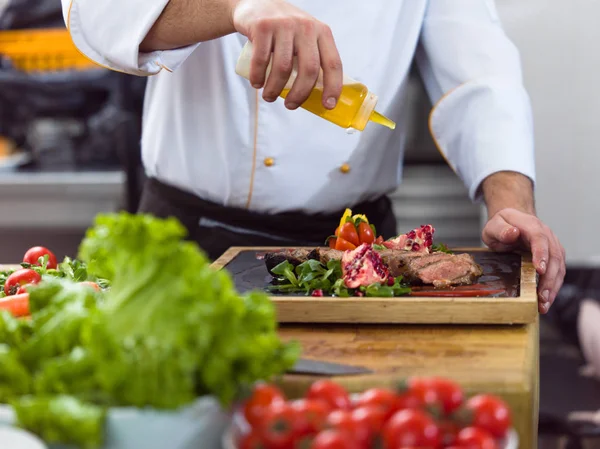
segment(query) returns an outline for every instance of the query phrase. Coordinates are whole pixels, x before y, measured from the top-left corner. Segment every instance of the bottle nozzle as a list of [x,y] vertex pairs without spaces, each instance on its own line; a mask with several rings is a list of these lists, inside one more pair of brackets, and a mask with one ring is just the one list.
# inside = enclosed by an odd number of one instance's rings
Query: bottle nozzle
[[376,111],[373,111],[370,117],[370,121],[374,121],[373,122],[387,127],[390,129],[394,130],[396,126],[395,122],[394,122],[388,118],[381,114]]

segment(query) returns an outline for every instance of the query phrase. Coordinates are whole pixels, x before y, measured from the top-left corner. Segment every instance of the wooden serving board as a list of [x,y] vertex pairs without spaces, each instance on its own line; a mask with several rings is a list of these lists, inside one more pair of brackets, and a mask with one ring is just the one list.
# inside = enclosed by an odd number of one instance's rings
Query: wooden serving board
[[[276,307],[279,323],[318,323],[429,324],[524,324],[534,322],[538,314],[536,289],[537,277],[530,256],[513,253],[498,253],[482,248],[455,248],[456,253],[470,252],[483,269],[484,274],[477,282],[493,289],[504,289],[502,293],[485,297],[463,297],[405,296],[392,298],[360,297],[341,298],[335,297],[316,297],[301,295],[286,295],[269,293]],[[217,269],[226,268],[231,274],[237,290],[242,293],[254,290],[268,291],[267,287],[272,279],[261,257],[265,252],[281,249],[272,247],[232,247],[211,265]]]

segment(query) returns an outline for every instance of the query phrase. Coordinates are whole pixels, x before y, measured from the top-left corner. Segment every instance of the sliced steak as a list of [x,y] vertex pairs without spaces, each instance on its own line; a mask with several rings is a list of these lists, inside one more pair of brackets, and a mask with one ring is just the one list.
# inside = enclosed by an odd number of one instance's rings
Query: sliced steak
[[295,267],[308,259],[313,250],[300,248],[301,249],[286,249],[278,251],[269,252],[265,254],[264,259],[267,269],[272,276],[273,274],[271,270],[278,265],[286,260]]
[[309,254],[309,259],[319,260],[323,265],[327,265],[330,260],[341,260],[344,253],[344,251],[329,248],[317,247]]
[[[446,254],[442,253],[445,257],[441,257],[434,261],[423,266],[417,267],[411,270],[411,278],[416,278],[424,284],[431,284],[435,287],[445,287],[458,285],[473,284],[483,273],[481,267],[477,264],[471,255],[467,254]],[[417,266],[421,261],[414,261]]]

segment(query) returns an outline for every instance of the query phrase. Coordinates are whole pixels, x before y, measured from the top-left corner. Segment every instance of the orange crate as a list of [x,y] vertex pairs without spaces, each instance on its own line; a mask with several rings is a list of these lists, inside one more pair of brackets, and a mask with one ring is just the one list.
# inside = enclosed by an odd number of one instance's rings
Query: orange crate
[[85,56],[75,46],[67,29],[59,28],[57,29],[41,29],[0,31],[0,54],[10,60],[15,67],[26,72],[45,72],[67,70],[83,70],[100,67]]

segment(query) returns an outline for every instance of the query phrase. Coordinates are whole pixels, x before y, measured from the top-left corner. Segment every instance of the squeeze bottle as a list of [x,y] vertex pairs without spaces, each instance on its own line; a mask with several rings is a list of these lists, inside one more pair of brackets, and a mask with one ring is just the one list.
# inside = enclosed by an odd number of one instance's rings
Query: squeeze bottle
[[[335,107],[330,110],[325,108],[322,104],[323,80],[323,73],[321,69],[318,78],[312,91],[301,107],[343,128],[352,128],[362,132],[369,121],[394,129],[396,123],[374,110],[378,97],[363,84],[345,75],[343,79],[343,85],[341,94]],[[236,65],[235,73],[249,80],[250,65],[252,54],[252,44],[249,40],[243,48]],[[283,99],[287,96],[297,76],[297,57],[294,57],[291,75],[280,95]],[[266,72],[267,80],[271,70],[272,57]]]

